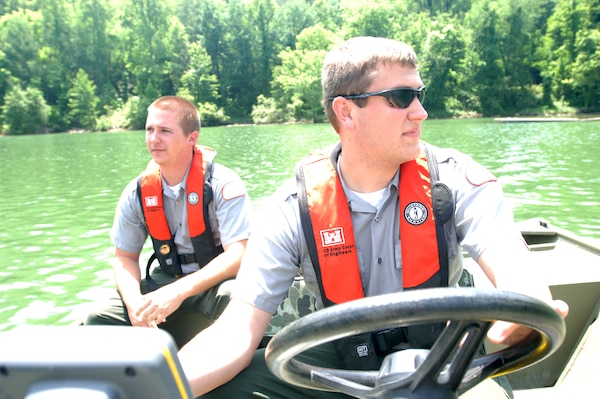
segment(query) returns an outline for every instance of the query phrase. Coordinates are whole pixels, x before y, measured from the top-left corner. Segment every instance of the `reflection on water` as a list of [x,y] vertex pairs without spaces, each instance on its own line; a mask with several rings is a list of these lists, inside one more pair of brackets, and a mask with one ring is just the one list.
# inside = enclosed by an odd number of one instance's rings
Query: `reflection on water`
[[427,122],[427,131],[431,133],[430,142],[458,148],[472,155],[496,174],[502,183],[506,194],[514,203],[516,217],[518,220],[542,216],[556,225],[586,236],[600,238],[600,173],[594,166],[600,159],[597,148],[600,143],[600,122],[514,123],[503,124],[487,123],[485,119],[464,123],[460,121]]
[[323,148],[336,142],[337,136],[327,123],[315,125],[256,126],[211,128],[202,131],[200,141],[216,149],[218,154],[217,160],[237,171],[245,182],[255,205],[259,203],[261,199],[270,194],[286,179],[293,176],[296,161],[311,151]]
[[[114,251],[108,236],[116,202],[125,184],[143,169],[149,158],[145,148],[143,131],[122,133],[66,134],[0,138],[1,173],[0,216],[0,331],[22,324],[69,324],[86,312],[92,301],[113,288],[109,262]],[[423,139],[436,145],[454,147],[472,155],[499,176],[507,195],[514,204],[517,219],[543,217],[557,225],[583,235],[600,239],[600,175],[596,168],[600,158],[596,149],[600,139],[600,122],[496,124],[488,120],[426,121]],[[309,151],[333,144],[338,138],[328,124],[316,125],[250,126],[207,128],[202,130],[200,142],[218,149],[218,161],[236,170],[245,181],[255,206],[293,174],[295,162]]]
[[115,204],[123,184],[145,164],[148,155],[139,145],[144,133],[119,136],[112,134],[86,135],[52,135],[17,137],[4,137],[0,139],[0,154],[3,160],[3,170],[0,177],[4,189],[0,206],[3,222],[0,231],[0,292],[0,330],[21,324],[72,323],[75,309],[92,300],[103,289],[112,289],[110,270],[106,267],[113,252],[108,236]]

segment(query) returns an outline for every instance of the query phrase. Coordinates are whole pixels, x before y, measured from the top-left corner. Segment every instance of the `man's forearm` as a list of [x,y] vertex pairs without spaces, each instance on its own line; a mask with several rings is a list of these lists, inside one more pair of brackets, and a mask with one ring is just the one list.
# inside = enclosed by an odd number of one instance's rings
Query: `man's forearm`
[[141,275],[138,264],[128,259],[120,259],[118,258],[114,260],[113,269],[115,283],[120,294],[127,307],[129,308],[130,302],[140,298],[142,294],[140,286],[141,280]]
[[213,259],[201,269],[183,278],[176,281],[179,292],[184,293],[185,297],[194,296],[206,291],[224,281],[236,277],[245,248],[245,240],[234,243],[226,247],[224,252]]

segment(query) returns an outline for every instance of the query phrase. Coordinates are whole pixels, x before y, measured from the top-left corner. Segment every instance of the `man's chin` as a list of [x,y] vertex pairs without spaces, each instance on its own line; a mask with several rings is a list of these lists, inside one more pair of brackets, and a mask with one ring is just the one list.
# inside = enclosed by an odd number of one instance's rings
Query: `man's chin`
[[165,156],[164,152],[160,151],[151,151],[150,154],[154,162],[155,162],[158,164],[164,163],[165,157]]

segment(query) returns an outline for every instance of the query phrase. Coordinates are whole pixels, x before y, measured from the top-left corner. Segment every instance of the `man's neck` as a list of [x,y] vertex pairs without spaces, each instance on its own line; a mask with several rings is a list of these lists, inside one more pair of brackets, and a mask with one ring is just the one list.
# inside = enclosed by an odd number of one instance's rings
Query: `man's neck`
[[350,162],[347,161],[348,157],[339,156],[339,169],[346,186],[353,191],[360,193],[372,193],[386,188],[396,173],[399,166],[393,167],[383,167],[375,162],[365,162],[364,160],[354,159]]
[[177,165],[162,166],[160,167],[161,175],[169,186],[174,186],[183,182],[185,176],[191,164],[191,158],[190,161],[186,163],[181,163]]

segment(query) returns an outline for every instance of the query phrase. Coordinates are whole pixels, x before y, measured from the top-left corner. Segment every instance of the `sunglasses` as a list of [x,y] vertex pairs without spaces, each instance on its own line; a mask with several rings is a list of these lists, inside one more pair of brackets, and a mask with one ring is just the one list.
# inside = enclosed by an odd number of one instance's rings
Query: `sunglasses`
[[374,92],[352,95],[341,95],[327,98],[327,100],[332,101],[337,97],[342,97],[348,99],[362,99],[373,96],[381,96],[386,98],[392,106],[402,109],[407,109],[416,97],[423,105],[425,97],[425,86],[421,86],[419,89],[404,88],[390,89]]

